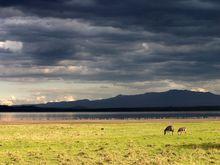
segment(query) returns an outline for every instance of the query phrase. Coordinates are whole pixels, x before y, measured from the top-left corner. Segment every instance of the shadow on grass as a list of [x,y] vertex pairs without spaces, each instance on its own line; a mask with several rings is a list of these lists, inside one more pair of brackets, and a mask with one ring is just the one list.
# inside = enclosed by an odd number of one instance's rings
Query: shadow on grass
[[220,143],[204,143],[200,144],[188,144],[180,145],[177,147],[191,149],[195,149],[200,148],[205,150],[212,149],[216,149],[220,150]]

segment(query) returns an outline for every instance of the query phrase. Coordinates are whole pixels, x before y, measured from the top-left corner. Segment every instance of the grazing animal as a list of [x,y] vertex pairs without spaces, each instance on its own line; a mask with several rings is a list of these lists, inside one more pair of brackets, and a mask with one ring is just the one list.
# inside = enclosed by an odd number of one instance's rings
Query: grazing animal
[[164,130],[164,134],[165,136],[167,132],[172,132],[172,134],[173,136],[174,128],[172,125],[167,126]]
[[183,132],[186,133],[186,127],[182,127],[178,129],[178,133],[180,136]]

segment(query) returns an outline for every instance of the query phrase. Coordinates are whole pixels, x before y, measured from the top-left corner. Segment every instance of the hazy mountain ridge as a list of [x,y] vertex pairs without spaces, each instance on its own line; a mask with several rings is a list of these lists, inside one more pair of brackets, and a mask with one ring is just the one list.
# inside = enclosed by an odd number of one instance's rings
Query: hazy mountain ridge
[[168,90],[170,91],[162,92],[152,92],[143,94],[133,95],[119,95],[111,98],[98,100],[87,100],[89,99],[66,102],[51,102],[46,104],[42,104],[36,105],[37,107],[46,108],[69,108],[84,109],[89,108],[93,109],[98,108],[131,108],[154,107],[183,107],[206,106],[220,106],[220,95],[218,95],[208,92],[197,92],[185,90]]

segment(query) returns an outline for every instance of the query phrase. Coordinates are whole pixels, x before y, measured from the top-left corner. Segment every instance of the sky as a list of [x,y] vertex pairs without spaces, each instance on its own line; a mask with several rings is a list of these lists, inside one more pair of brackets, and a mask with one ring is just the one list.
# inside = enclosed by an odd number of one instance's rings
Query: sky
[[54,101],[71,101],[81,99],[98,99],[111,97],[120,94],[135,94],[156,91],[165,91],[171,89],[185,89],[204,92],[209,91],[220,95],[220,0],[95,0],[0,0],[0,104],[23,104],[44,103]]

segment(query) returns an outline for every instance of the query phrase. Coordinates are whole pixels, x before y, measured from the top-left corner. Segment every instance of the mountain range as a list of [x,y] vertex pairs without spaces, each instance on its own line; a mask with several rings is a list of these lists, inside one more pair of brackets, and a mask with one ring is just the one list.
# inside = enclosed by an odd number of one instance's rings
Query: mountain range
[[113,108],[133,108],[156,107],[187,107],[210,106],[220,106],[220,95],[218,95],[208,92],[198,92],[186,90],[168,90],[170,91],[162,92],[152,92],[143,94],[131,95],[118,95],[118,96],[106,99],[94,100],[87,100],[89,99],[66,102],[51,102],[44,104],[42,104],[34,105],[41,108],[65,108],[86,109],[90,109]]

